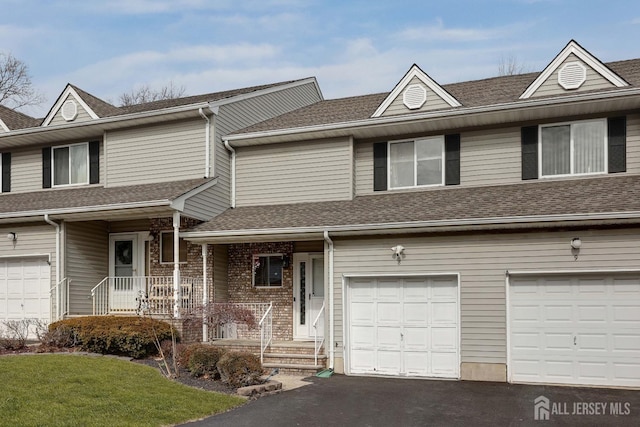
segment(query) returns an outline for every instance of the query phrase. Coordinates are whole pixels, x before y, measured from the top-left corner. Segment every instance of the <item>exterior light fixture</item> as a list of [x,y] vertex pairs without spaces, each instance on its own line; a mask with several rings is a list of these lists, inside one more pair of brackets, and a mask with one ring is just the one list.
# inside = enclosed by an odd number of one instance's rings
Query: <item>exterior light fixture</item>
[[14,242],[17,240],[17,236],[15,232],[9,232],[7,235],[7,239]]
[[572,239],[570,244],[572,249],[578,250],[581,248],[582,242],[580,238],[578,237],[576,237]]

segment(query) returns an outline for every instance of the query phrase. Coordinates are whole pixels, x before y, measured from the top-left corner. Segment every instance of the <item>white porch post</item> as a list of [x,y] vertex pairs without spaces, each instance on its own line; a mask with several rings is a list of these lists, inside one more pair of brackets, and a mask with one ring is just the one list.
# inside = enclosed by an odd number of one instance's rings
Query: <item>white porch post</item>
[[206,322],[207,313],[208,299],[209,298],[208,291],[208,285],[207,281],[208,279],[207,272],[208,250],[208,244],[202,244],[202,252],[203,274],[203,296],[202,300],[203,312],[203,327],[202,325],[203,342],[208,342],[208,326]]
[[174,241],[173,239],[174,267],[173,275],[174,305],[174,318],[180,318],[180,301],[181,297],[180,293],[181,289],[180,284],[179,258],[180,254],[179,241],[180,217],[180,213],[176,211],[173,214],[173,232]]

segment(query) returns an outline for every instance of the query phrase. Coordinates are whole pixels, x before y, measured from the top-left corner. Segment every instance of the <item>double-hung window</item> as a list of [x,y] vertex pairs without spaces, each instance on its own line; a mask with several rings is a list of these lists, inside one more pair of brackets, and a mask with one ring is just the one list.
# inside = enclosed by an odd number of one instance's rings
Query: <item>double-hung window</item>
[[544,125],[540,127],[539,140],[540,148],[539,153],[540,177],[579,175],[607,173],[607,121],[603,119],[560,124]]
[[436,136],[407,141],[397,141],[389,143],[389,154],[388,158],[389,174],[389,188],[393,189],[425,186],[444,185],[444,136]]
[[[161,243],[160,254],[160,263],[163,264],[174,263],[174,232],[161,232],[160,245]],[[183,238],[179,238],[179,263],[187,263],[187,242]]]
[[82,184],[89,184],[89,152],[87,143],[81,143],[72,145],[53,147],[52,152],[53,185],[58,186]]

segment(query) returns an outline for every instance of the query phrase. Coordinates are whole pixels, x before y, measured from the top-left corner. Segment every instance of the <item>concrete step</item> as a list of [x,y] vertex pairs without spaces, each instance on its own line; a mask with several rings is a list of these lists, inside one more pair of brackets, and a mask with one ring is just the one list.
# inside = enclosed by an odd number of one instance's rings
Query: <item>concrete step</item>
[[278,368],[280,373],[287,374],[294,374],[313,375],[322,370],[325,369],[325,365],[304,364],[298,364],[276,363],[263,363],[263,367],[268,371],[272,369]]

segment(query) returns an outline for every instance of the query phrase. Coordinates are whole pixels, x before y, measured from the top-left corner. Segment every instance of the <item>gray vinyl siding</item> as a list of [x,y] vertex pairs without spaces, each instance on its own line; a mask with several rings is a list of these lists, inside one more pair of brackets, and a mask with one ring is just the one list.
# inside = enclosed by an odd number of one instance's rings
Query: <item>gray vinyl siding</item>
[[107,151],[108,161],[107,182],[110,187],[125,185],[163,182],[179,180],[200,178],[204,176],[205,168],[205,121],[200,119],[186,121],[174,122],[158,125],[111,132],[107,133]]
[[[567,58],[558,68],[555,72],[551,74],[547,80],[536,90],[532,97],[540,97],[574,93],[600,89],[615,88],[613,84],[604,78],[585,63],[578,59],[575,55],[571,54]],[[578,89],[566,90],[558,84],[558,72],[565,63],[577,61],[587,68],[586,77],[586,81]]]
[[221,203],[217,198],[213,197],[217,191],[215,183],[213,186],[189,198],[185,203],[182,214],[189,217],[204,220],[208,220],[218,215],[228,208],[228,204]]
[[88,315],[92,313],[91,289],[103,279],[108,276],[109,242],[108,223],[101,221],[93,221],[89,222],[65,222],[65,266],[66,272],[65,276],[69,281],[69,315]]
[[[492,363],[506,363],[506,319],[505,274],[507,270],[549,270],[558,271],[608,269],[640,269],[640,228],[611,231],[599,231],[591,230],[564,232],[550,232],[429,237],[394,236],[385,238],[347,241],[334,238],[335,339],[338,344],[337,355],[341,356],[343,347],[343,274],[459,273],[461,286],[461,362]],[[401,243],[405,248],[405,255],[400,264],[393,259],[389,248]],[[577,261],[571,251],[569,241],[577,236],[582,239],[583,244]]]
[[356,196],[371,194],[373,193],[373,143],[355,143],[355,186]]
[[451,108],[452,107],[430,88],[423,83],[415,76],[406,87],[414,84],[418,84],[422,86],[426,89],[426,101],[421,108],[411,110],[404,105],[403,96],[403,91],[398,95],[384,112],[381,116],[389,116],[405,114],[416,112],[430,111],[434,110]]
[[61,114],[61,108],[57,111],[48,126],[52,126],[65,124],[82,122],[87,121],[94,120],[87,111],[77,100],[74,96],[69,95],[64,100],[62,105],[68,100],[72,100],[76,102],[78,115],[73,121],[68,121],[63,118]]
[[[56,286],[56,235],[54,227],[45,223],[40,224],[34,223],[35,224],[13,225],[4,225],[0,230],[0,236],[2,236],[3,243],[0,247],[0,257],[40,256],[47,257],[50,261],[51,287]],[[6,239],[6,235],[10,232],[16,233],[17,238],[15,245]]]
[[228,245],[213,245],[213,274],[214,302],[229,302],[228,283]]
[[632,173],[640,173],[640,114],[627,115],[627,140],[626,144],[627,150],[627,172]]
[[139,219],[135,220],[129,220],[125,221],[109,222],[108,227],[110,233],[123,233],[132,232],[149,231],[151,227],[151,221],[148,219]]
[[236,206],[279,204],[336,200],[347,200],[351,198],[352,190],[352,152],[349,138],[281,144],[259,147],[244,147],[237,150],[236,168]]
[[461,134],[460,165],[460,185],[489,185],[515,183],[521,181],[521,131],[519,126],[510,128],[468,132]]
[[306,84],[248,99],[221,106],[215,122],[215,172],[214,176],[219,177],[214,198],[217,204],[230,206],[230,154],[223,144],[222,138],[233,132],[277,116],[320,101],[320,96],[314,83]]

